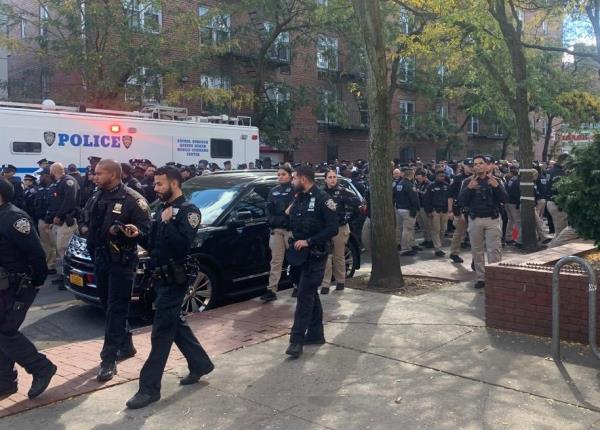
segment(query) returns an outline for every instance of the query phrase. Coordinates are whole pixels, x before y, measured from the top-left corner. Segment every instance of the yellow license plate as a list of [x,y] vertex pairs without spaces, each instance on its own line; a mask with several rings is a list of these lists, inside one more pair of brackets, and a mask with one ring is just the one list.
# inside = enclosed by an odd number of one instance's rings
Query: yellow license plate
[[70,283],[76,286],[83,287],[84,285],[84,280],[82,276],[72,273],[69,275],[69,279]]

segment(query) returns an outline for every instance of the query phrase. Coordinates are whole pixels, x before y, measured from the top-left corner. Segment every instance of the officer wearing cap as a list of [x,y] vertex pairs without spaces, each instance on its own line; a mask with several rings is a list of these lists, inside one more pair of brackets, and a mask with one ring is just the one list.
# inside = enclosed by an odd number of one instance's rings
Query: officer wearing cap
[[23,179],[23,183],[25,188],[24,193],[24,209],[33,220],[37,229],[37,220],[35,216],[35,211],[34,206],[35,196],[37,192],[38,188],[37,179],[34,175],[30,174],[26,174]]
[[[128,408],[135,409],[144,407],[160,399],[161,380],[173,342],[178,347],[185,358],[189,368],[189,374],[179,381],[181,385],[188,385],[197,383],[201,377],[209,373],[214,369],[214,365],[186,322],[182,314],[181,306],[188,289],[188,278],[186,261],[201,222],[201,213],[193,203],[187,202],[181,188],[181,174],[177,168],[170,166],[163,166],[155,172],[155,189],[162,204],[155,213],[149,235],[142,235],[142,243],[150,255],[149,268],[154,279],[154,289],[156,296],[154,304],[155,310],[151,339],[152,349],[140,373],[139,390],[127,403]],[[139,229],[133,225],[127,225],[135,237],[140,234]]]
[[43,168],[39,175],[39,185],[34,200],[34,214],[33,218],[37,226],[42,247],[45,253],[47,266],[50,275],[56,272],[55,268],[56,256],[56,248],[52,239],[50,225],[47,225],[44,219],[48,210],[53,184],[49,168]]
[[285,254],[291,234],[289,220],[286,210],[291,203],[294,196],[294,190],[291,182],[292,176],[292,170],[290,165],[284,165],[279,168],[277,173],[278,181],[278,185],[272,188],[267,199],[267,212],[270,230],[270,236],[269,245],[271,252],[271,267],[268,285],[268,291],[260,299],[266,302],[269,302],[277,299],[278,286],[281,276]]
[[24,190],[22,182],[20,177],[16,176],[16,172],[17,170],[15,166],[10,164],[3,166],[2,175],[13,185],[14,191],[12,203],[16,206],[22,209],[25,209],[25,201]]
[[505,189],[500,180],[493,175],[494,166],[486,157],[480,155],[473,157],[474,165],[474,175],[464,181],[459,197],[459,202],[462,207],[468,208],[469,223],[468,227],[474,266],[477,276],[476,288],[485,288],[485,265],[484,250],[487,250],[488,263],[495,263],[502,260],[502,223],[499,215],[501,204],[508,202],[508,196]]
[[132,166],[128,163],[120,163],[122,171],[122,181],[124,185],[132,189],[138,193],[142,195],[144,194],[144,190],[142,185],[140,181],[135,178],[132,174]]
[[459,255],[461,246],[468,246],[462,242],[467,239],[467,230],[468,220],[466,216],[466,208],[460,207],[459,196],[464,180],[471,176],[472,172],[473,160],[469,158],[463,161],[461,172],[453,177],[450,187],[450,191],[453,201],[452,210],[453,208],[453,219],[454,231],[451,242],[450,254],[449,258],[455,263],[463,263],[464,261]]
[[[144,179],[141,181],[146,199],[150,203],[154,202],[157,198],[157,195],[154,189],[154,175],[156,170],[156,166],[150,164],[145,167],[144,174]],[[147,160],[142,160],[143,162],[140,166],[144,166]]]
[[403,179],[395,184],[393,197],[396,209],[400,217],[400,221],[402,226],[401,247],[403,251],[401,255],[408,256],[412,256],[416,255],[414,233],[416,217],[420,208],[420,202],[416,186],[413,182],[414,176],[414,171],[407,167],[402,169],[403,175]]
[[137,240],[125,224],[135,225],[137,230],[147,234],[149,228],[150,218],[149,206],[142,195],[122,183],[121,165],[115,161],[106,159],[100,161],[95,169],[95,179],[99,190],[92,197],[86,208],[86,223],[81,229],[87,232],[87,247],[94,263],[96,283],[100,300],[106,314],[106,328],[103,348],[100,355],[101,359],[100,369],[97,374],[97,381],[102,382],[110,380],[117,373],[116,360],[128,358],[136,354],[127,323],[127,317],[134,275],[138,264]]
[[447,228],[448,220],[453,218],[453,201],[445,170],[441,169],[436,172],[436,177],[435,181],[429,184],[423,197],[424,209],[430,221],[431,235],[435,251],[435,256],[440,257],[446,256],[442,249],[442,241]]
[[76,180],[72,176],[65,174],[64,166],[60,163],[54,163],[50,168],[51,175],[55,182],[56,186],[52,192],[48,209],[45,219],[46,223],[51,226],[52,235],[56,251],[56,270],[59,277],[53,281],[53,284],[59,284],[59,289],[64,289],[63,264],[64,254],[73,234],[77,229],[77,223],[79,195],[79,186]]
[[38,288],[43,285],[47,275],[45,256],[31,218],[23,211],[10,202],[13,198],[14,188],[7,179],[0,177],[0,400],[17,392],[17,372],[14,366],[18,364],[34,377],[28,394],[29,398],[36,398],[46,389],[57,370],[56,366],[37,350],[33,343],[18,330],[37,294]]
[[349,218],[353,211],[357,209],[361,202],[360,198],[352,191],[339,185],[335,169],[329,169],[326,173],[324,191],[329,195],[336,205],[336,210],[338,217],[338,232],[332,239],[333,250],[327,261],[324,276],[321,287],[321,294],[328,294],[332,277],[332,273],[336,283],[336,291],[342,291],[345,287],[346,268],[345,253],[345,248],[350,236]]
[[297,295],[297,304],[295,312],[294,321],[291,331],[290,344],[285,353],[296,359],[302,354],[304,344],[321,344],[325,342],[322,318],[322,308],[318,292],[318,288],[322,281],[328,256],[331,251],[331,239],[337,234],[339,221],[336,211],[336,203],[323,191],[319,190],[315,184],[315,174],[313,168],[306,166],[299,166],[296,170],[294,180],[294,187],[298,194],[287,211],[290,216],[290,224],[292,232],[292,241],[290,248],[297,252],[305,252],[306,261],[296,261],[295,265],[300,267],[301,272]]
[[521,248],[521,216],[520,205],[521,197],[520,186],[519,171],[517,166],[512,165],[509,169],[509,173],[505,179],[507,180],[506,189],[508,196],[508,202],[504,205],[508,220],[505,235],[505,242],[508,244],[515,244],[513,237],[513,231],[516,227],[518,233],[516,245]]

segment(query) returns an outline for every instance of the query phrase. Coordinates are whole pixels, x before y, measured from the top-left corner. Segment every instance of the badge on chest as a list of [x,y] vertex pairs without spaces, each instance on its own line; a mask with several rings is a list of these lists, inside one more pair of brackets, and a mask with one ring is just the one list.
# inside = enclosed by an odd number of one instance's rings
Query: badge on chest
[[121,214],[122,212],[123,204],[121,203],[115,203],[115,205],[113,207],[112,213],[117,214]]
[[309,205],[307,210],[310,212],[314,212],[315,208],[316,198],[314,197],[312,197],[309,202]]

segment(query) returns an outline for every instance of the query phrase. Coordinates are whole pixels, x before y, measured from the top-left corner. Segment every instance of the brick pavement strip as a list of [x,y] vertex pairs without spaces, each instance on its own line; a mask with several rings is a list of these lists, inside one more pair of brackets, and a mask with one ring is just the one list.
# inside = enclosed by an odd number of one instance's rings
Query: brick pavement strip
[[[91,392],[138,379],[139,373],[150,350],[150,326],[134,331],[134,343],[138,352],[135,357],[118,363],[118,374],[109,382],[102,384],[98,383],[95,378],[100,360],[99,356],[102,346],[102,339],[72,343],[47,349],[42,352],[59,367],[57,373],[46,392],[36,399],[31,400],[26,397],[32,378],[23,369],[19,369],[19,392],[0,402],[0,418]],[[265,305],[257,299],[231,305],[188,317],[188,323],[209,354],[214,357],[237,349],[266,341],[287,334],[291,326],[294,311],[293,307],[284,303],[276,302]],[[185,359],[174,346],[166,367],[166,372],[185,365]]]

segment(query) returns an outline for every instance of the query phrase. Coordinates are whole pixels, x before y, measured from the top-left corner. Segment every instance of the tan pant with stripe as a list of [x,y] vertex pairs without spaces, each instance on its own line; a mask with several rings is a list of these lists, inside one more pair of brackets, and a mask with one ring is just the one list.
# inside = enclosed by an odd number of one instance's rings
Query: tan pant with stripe
[[344,284],[346,272],[345,258],[344,254],[346,245],[348,242],[350,234],[350,229],[348,224],[339,227],[338,234],[332,238],[333,246],[333,251],[327,260],[324,276],[321,285],[323,287],[329,287],[333,275],[337,284]]
[[442,243],[447,229],[448,216],[446,212],[439,213],[434,211],[431,217],[429,217],[431,229],[431,237],[435,250],[436,251],[440,251],[442,247]]
[[271,231],[269,246],[271,250],[271,267],[269,279],[268,289],[273,292],[278,292],[278,286],[282,273],[286,250],[289,246],[288,241],[292,234],[290,231],[280,228],[276,228]]
[[489,218],[470,218],[468,228],[471,245],[471,250],[478,281],[485,281],[485,259],[484,250],[487,254],[487,260],[488,264],[496,263],[502,261],[502,219],[499,217],[495,219]]
[[42,220],[38,220],[38,228],[40,239],[41,244],[46,256],[46,265],[49,270],[55,269],[56,261],[56,247],[54,243],[54,238],[51,229],[51,224],[47,224]]

